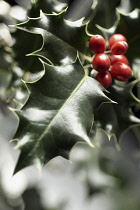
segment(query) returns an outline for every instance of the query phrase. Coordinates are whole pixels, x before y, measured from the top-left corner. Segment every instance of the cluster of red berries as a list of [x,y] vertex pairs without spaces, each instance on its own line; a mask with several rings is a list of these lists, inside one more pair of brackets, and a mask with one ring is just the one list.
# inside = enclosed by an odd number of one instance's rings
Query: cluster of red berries
[[93,58],[92,63],[93,68],[98,72],[96,75],[95,79],[99,82],[106,88],[108,88],[112,83],[112,78],[113,78],[119,81],[128,81],[132,75],[132,71],[129,65],[128,58],[124,55],[128,49],[128,44],[126,38],[121,34],[113,34],[109,39],[108,47],[109,49],[108,51],[104,51],[106,50],[106,42],[104,38],[100,35],[95,35],[90,38],[89,42],[89,46],[91,50],[95,55]]

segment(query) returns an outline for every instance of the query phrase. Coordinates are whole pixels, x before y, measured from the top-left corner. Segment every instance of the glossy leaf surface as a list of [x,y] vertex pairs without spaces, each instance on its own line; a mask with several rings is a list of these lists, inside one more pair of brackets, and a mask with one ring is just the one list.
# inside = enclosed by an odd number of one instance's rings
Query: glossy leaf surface
[[44,13],[51,14],[54,12],[57,13],[61,12],[67,5],[67,1],[63,2],[48,0],[37,0],[36,2],[32,4],[32,8],[28,11],[28,16],[31,17],[35,18],[40,16],[40,11],[41,9]]
[[78,59],[75,63],[65,66],[55,67],[45,64],[45,74],[41,79],[33,83],[27,83],[27,86],[30,92],[29,98],[22,110],[17,112],[20,118],[20,122],[18,130],[15,137],[18,141],[17,147],[22,151],[18,161],[15,171],[16,172],[23,168],[33,164],[43,165],[54,157],[60,155],[68,159],[70,150],[76,142],[81,141],[90,143],[89,135],[94,119],[94,113],[101,103],[104,102],[110,101],[104,94],[101,87],[97,81],[87,76],[84,71]]
[[77,53],[77,49],[80,53],[84,53],[89,52],[89,49],[86,47],[89,37],[86,33],[85,28],[85,26],[80,23],[80,25],[76,27],[68,25],[68,23],[63,19],[64,13],[64,11],[60,14],[45,15],[45,14],[41,12],[41,16],[39,18],[31,19],[31,18],[26,22],[17,27],[21,29],[36,34],[41,34],[43,38],[42,48],[37,50],[35,54],[44,58],[44,59],[48,59],[55,65],[64,65],[72,62],[75,60]]

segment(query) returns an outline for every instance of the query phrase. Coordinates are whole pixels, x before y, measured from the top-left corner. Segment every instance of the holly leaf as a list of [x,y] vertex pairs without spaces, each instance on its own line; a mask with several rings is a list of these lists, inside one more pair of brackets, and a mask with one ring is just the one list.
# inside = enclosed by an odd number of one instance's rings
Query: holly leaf
[[119,12],[119,18],[117,27],[115,33],[120,33],[126,36],[129,45],[129,49],[126,55],[128,58],[131,63],[134,60],[132,59],[139,58],[140,56],[140,41],[139,43],[140,36],[140,32],[139,27],[135,27],[138,26],[139,26],[140,18],[140,9],[136,9],[132,12],[127,14],[126,15]]
[[116,20],[117,20],[117,16],[116,9],[120,4],[121,1],[119,0],[113,0],[115,1],[110,0],[106,0],[102,1],[103,0],[98,0],[98,3],[94,10],[93,18],[92,19],[89,23],[88,28],[88,32],[92,34],[101,33],[99,29],[96,26],[98,25],[104,28],[108,29],[113,26]]
[[25,56],[28,54],[29,54],[34,51],[38,50],[38,48],[41,48],[42,44],[43,41],[41,36],[38,34],[26,33],[25,31],[21,30],[16,30],[12,35],[15,41],[15,43],[13,46],[13,57],[16,62],[16,66],[17,64],[22,70],[32,72],[38,72],[42,70],[42,66],[40,62],[37,57],[29,56]]
[[134,0],[130,0],[130,5],[131,11],[135,9],[135,8],[139,8],[140,10],[140,1]]
[[28,21],[22,24],[18,25],[18,28],[35,34],[40,34],[43,38],[43,40],[42,47],[32,54],[42,57],[44,59],[48,59],[55,65],[64,65],[72,62],[76,59],[77,53],[77,49],[82,55],[82,53],[86,54],[89,50],[86,45],[89,38],[89,37],[86,33],[86,25],[82,25],[80,21],[80,25],[73,27],[73,26],[68,24],[68,23],[63,17],[65,12],[63,12],[59,14],[54,14],[48,15],[41,12],[40,17],[36,18],[29,18]]
[[15,132],[16,126],[17,128],[18,121],[17,117],[13,111],[8,108],[6,103],[3,102],[1,98],[0,99],[0,139],[7,140],[5,141],[10,141],[13,136]]
[[32,7],[28,12],[28,16],[34,18],[35,16],[35,18],[39,16],[40,14],[40,10],[41,10],[45,13],[50,14],[56,12],[54,13],[58,13],[60,12],[67,6],[67,2],[65,1],[64,3],[56,1],[49,0],[45,1],[47,0],[39,0],[35,1],[33,4],[32,2]]
[[135,81],[132,82],[124,85],[120,85],[114,84],[110,87],[109,92],[110,90],[110,94],[109,94],[111,99],[117,102],[117,104],[103,104],[98,110],[98,111],[95,116],[96,125],[97,125],[104,130],[107,134],[110,139],[111,137],[112,136],[116,136],[115,137],[118,142],[120,138],[123,133],[128,129],[133,126],[136,126],[140,124],[140,119],[137,118],[133,113],[131,107],[139,103],[140,103],[140,99],[139,101],[134,95],[133,96],[132,89],[136,83]]
[[89,135],[94,119],[94,113],[101,103],[111,101],[102,91],[102,86],[97,81],[85,74],[84,70],[78,58],[76,62],[65,66],[52,66],[44,63],[45,72],[42,78],[35,82],[26,84],[30,93],[29,98],[22,110],[16,112],[20,119],[19,126],[15,137],[18,141],[17,148],[21,150],[21,152],[15,171],[15,173],[23,168],[34,164],[41,166],[43,165],[53,158],[59,155],[66,158],[69,158],[69,154],[72,147],[79,141],[88,142],[91,146]]
[[136,0],[130,0],[129,2],[125,0],[121,0],[121,5],[120,3],[119,9],[120,11],[126,14],[127,13],[129,13],[133,11],[134,9],[139,8],[140,10],[140,2]]
[[[82,18],[84,19],[84,20],[89,18],[92,13],[92,9],[93,5],[94,5],[93,0],[87,0],[89,1],[81,0],[79,5],[79,0],[74,0],[74,2],[73,0],[67,9],[65,15],[65,19],[67,20],[76,21]],[[84,7],[84,11],[83,9]]]

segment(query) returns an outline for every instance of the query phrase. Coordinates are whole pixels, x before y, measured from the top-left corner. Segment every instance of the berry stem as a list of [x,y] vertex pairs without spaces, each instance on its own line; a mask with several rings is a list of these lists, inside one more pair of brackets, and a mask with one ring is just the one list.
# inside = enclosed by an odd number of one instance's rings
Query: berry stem
[[91,65],[92,64],[86,64],[88,65],[84,66],[85,73],[86,75],[90,75],[91,70],[93,69]]
[[107,54],[109,53],[110,55],[111,51],[112,50],[108,50],[108,51],[103,52]]
[[84,55],[86,54],[80,53],[80,56],[84,59],[90,63],[92,62],[92,58],[88,56]]

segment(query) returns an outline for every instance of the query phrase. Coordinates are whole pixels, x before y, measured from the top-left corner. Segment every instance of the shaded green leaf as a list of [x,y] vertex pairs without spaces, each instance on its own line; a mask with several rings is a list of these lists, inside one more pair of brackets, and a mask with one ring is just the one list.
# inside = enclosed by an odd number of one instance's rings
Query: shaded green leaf
[[47,0],[37,0],[36,2],[32,4],[32,8],[28,11],[28,16],[31,17],[39,17],[40,13],[40,11],[41,9],[44,13],[51,14],[54,12],[57,13],[61,12],[67,5],[67,2],[66,1],[63,3],[57,1]]
[[134,82],[123,85],[118,85],[114,84],[109,88],[110,93],[109,95],[111,99],[117,102],[117,104],[104,104],[101,106],[96,114],[95,120],[97,124],[100,128],[104,129],[107,134],[109,138],[113,135],[119,140],[121,136],[126,130],[132,126],[140,124],[140,119],[134,116],[131,107],[135,105],[140,102],[139,100],[135,98],[132,94],[132,89],[135,83],[136,82]]
[[120,11],[125,14],[132,12],[134,9],[139,8],[140,8],[140,2],[136,0],[128,0],[130,1],[126,0],[121,0],[121,3],[119,7],[118,6],[119,11]]
[[35,54],[44,58],[44,59],[47,58],[52,61],[53,64],[57,65],[61,65],[70,63],[74,61],[76,57],[77,53],[77,49],[80,53],[85,53],[85,54],[90,51],[89,50],[86,46],[89,36],[86,34],[85,25],[79,24],[81,25],[76,27],[68,25],[68,22],[63,19],[64,13],[64,12],[60,14],[45,15],[45,14],[41,12],[41,16],[39,18],[31,19],[30,17],[28,21],[24,23],[19,25],[18,28],[36,34],[41,34],[43,38],[42,48],[38,50]]
[[44,63],[45,73],[41,79],[33,83],[27,83],[27,86],[30,92],[29,98],[22,110],[17,112],[20,118],[20,122],[18,130],[15,137],[18,141],[17,148],[21,149],[21,152],[15,171],[16,172],[23,168],[34,164],[43,165],[56,156],[61,155],[62,157],[69,158],[69,152],[76,142],[81,141],[90,143],[90,139],[88,135],[92,126],[94,119],[94,113],[98,106],[103,102],[111,101],[107,96],[105,96],[99,83],[92,78],[86,75],[78,59],[75,63],[64,66],[51,66]]
[[140,18],[140,10],[138,9],[137,9],[132,12],[126,15],[119,13],[119,18],[117,27],[115,33],[119,33],[123,34],[127,38],[129,46],[129,49],[126,55],[130,61],[130,63],[133,59],[138,58],[140,57],[140,32],[139,28]]
[[110,0],[106,0],[102,1],[103,0],[98,0],[98,3],[94,10],[94,14],[93,17],[88,26],[88,29],[89,33],[93,34],[100,33],[100,30],[95,26],[98,25],[108,29],[113,26],[116,20],[117,20],[117,16],[116,9],[119,5],[121,1],[119,0],[113,0],[115,1]]
[[13,55],[14,59],[17,63],[17,64],[22,70],[32,72],[38,72],[42,70],[42,66],[40,62],[37,57],[29,56],[25,56],[28,54],[41,48],[43,40],[42,39],[41,35],[37,34],[27,33],[25,31],[19,30],[17,30],[12,34],[15,41],[15,43],[13,47]]
[[74,2],[73,0],[68,8],[67,7],[66,13],[64,17],[65,17],[65,19],[73,21],[76,21],[82,18],[84,18],[84,20],[89,18],[92,13],[92,8],[94,0],[87,0],[89,1],[81,0],[79,5],[79,0],[74,0]]
[[135,9],[135,8],[139,8],[140,10],[140,1],[134,0],[130,0],[130,5],[131,11]]

